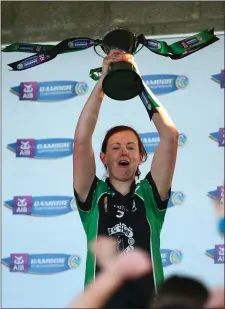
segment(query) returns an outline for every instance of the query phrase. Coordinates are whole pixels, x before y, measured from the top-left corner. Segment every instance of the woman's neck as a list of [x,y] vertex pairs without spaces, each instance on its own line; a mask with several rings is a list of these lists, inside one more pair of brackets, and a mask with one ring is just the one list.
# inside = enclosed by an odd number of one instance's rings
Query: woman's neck
[[131,184],[133,183],[134,179],[131,179],[127,181],[120,181],[116,179],[110,177],[109,180],[109,181],[116,190],[123,195],[125,195],[129,193],[131,189]]

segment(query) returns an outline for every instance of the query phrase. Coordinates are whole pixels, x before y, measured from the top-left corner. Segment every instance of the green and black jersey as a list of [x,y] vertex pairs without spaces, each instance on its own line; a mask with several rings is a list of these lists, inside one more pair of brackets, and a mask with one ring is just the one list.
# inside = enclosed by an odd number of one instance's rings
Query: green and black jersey
[[[149,252],[153,265],[153,273],[144,281],[139,283],[141,289],[147,284],[155,292],[160,283],[163,281],[163,270],[160,252],[160,234],[163,223],[171,190],[169,191],[167,200],[162,202],[150,172],[149,172],[144,179],[137,183],[132,184],[130,192],[124,196],[117,191],[109,182],[109,178],[104,181],[95,176],[87,198],[84,203],[80,202],[75,191],[74,192],[78,207],[79,212],[87,238],[88,242],[93,241],[99,235],[113,236],[119,252],[124,253],[131,251],[135,248],[139,247]],[[88,249],[87,256],[85,281],[85,285],[93,281],[98,270],[95,257]]]

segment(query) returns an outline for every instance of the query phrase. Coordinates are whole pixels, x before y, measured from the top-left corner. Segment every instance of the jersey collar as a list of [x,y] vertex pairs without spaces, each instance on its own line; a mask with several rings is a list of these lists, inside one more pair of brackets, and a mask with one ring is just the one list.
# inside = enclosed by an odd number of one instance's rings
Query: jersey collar
[[[108,176],[105,180],[105,184],[106,182],[109,188],[108,187],[108,191],[114,191],[111,193],[116,193],[120,194],[113,186],[110,182],[110,180]],[[130,193],[133,197],[136,187],[136,185],[135,178],[131,185],[130,192],[129,191],[128,196]]]

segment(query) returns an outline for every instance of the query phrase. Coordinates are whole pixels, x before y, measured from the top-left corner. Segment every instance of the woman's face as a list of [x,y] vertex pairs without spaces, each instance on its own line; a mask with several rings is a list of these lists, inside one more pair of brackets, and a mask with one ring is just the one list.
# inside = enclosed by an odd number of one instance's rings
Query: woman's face
[[140,153],[138,144],[138,140],[135,134],[129,130],[125,130],[127,131],[122,131],[114,134],[110,137],[107,144],[106,153],[101,153],[100,157],[103,164],[107,166],[109,172],[109,176],[114,178],[120,181],[125,181],[129,180],[134,179],[136,171],[138,166],[141,162],[142,157]]

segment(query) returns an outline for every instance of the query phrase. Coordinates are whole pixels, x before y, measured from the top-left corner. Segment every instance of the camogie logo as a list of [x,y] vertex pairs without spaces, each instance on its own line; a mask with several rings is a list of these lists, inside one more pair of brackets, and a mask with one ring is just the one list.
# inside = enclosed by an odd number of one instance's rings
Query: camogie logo
[[37,254],[17,253],[13,253],[8,257],[2,259],[2,264],[9,268],[9,272],[15,273],[17,272],[31,274],[40,274],[49,275],[66,271],[71,269],[75,269],[79,267],[81,263],[81,259],[78,255],[58,254]]
[[179,206],[184,203],[185,197],[184,193],[180,191],[172,191],[171,194],[171,196],[168,203],[168,208],[175,206]]
[[197,44],[201,42],[202,40],[203,39],[199,36],[191,38],[187,39],[184,39],[180,44],[185,48],[189,48],[189,47]]
[[161,249],[160,252],[161,252],[161,256],[163,267],[165,267],[176,264],[180,264],[182,262],[183,258],[183,253],[179,250]]
[[75,87],[75,93],[78,95],[82,95],[86,93],[88,89],[88,85],[84,82],[80,82],[76,84]]
[[16,153],[16,157],[36,158],[45,159],[49,159],[60,158],[72,155],[73,149],[74,139],[66,138],[56,138],[52,139],[17,139],[16,143],[7,144],[7,148],[13,152]]
[[68,265],[69,269],[73,269],[77,268],[80,264],[80,257],[75,255],[71,255],[70,257],[69,255],[68,261]]
[[157,75],[146,75],[142,76],[143,79],[146,84],[152,91],[155,95],[167,94],[168,93],[187,88],[188,84],[189,85],[189,78],[183,75],[163,74],[159,74]]
[[183,89],[187,87],[189,82],[187,77],[185,76],[178,76],[175,81],[175,86],[176,84],[177,89]]
[[21,70],[35,66],[35,65],[43,63],[49,60],[51,56],[49,55],[43,54],[39,54],[30,57],[26,59],[21,61],[17,66],[17,69],[20,70]]
[[60,101],[69,99],[73,98],[77,96],[86,94],[88,90],[88,86],[86,82],[80,81],[82,82],[72,81],[57,81],[37,82],[29,81],[27,82],[21,82],[19,86],[13,87],[9,90],[13,93],[18,96],[20,101]]
[[[145,148],[148,153],[154,153],[159,144],[160,140],[160,138],[158,132],[149,132],[147,133],[140,133],[139,135],[143,144]],[[187,141],[187,137],[184,133],[180,133],[179,135],[178,144],[179,146],[183,146],[185,145]]]
[[43,217],[63,215],[77,210],[77,206],[74,197],[66,196],[14,196],[12,200],[8,200],[3,203],[7,208],[11,209],[14,215],[30,215]]
[[155,40],[150,39],[152,40],[147,40],[147,43],[146,43],[149,47],[151,49],[157,50],[161,49],[161,43]]
[[179,135],[178,144],[180,146],[184,146],[185,145],[187,141],[187,137],[184,133],[180,133]]
[[68,47],[72,49],[75,48],[85,49],[86,48],[94,44],[94,40],[85,38],[82,38],[78,39],[71,41],[68,43]]

